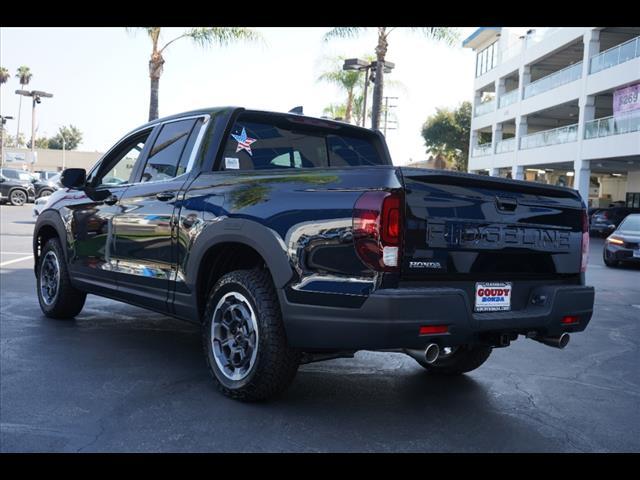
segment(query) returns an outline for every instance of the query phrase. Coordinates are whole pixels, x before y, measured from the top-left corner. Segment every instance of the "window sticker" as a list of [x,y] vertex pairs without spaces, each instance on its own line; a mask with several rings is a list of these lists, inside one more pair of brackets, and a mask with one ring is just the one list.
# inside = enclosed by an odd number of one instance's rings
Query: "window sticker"
[[252,155],[252,153],[250,145],[257,141],[255,140],[257,139],[249,138],[246,133],[246,130],[243,126],[241,135],[231,134],[234,139],[238,142],[236,150],[236,153],[242,150],[246,150],[249,155]]
[[231,157],[225,157],[225,169],[239,169],[240,167],[239,162],[239,158]]

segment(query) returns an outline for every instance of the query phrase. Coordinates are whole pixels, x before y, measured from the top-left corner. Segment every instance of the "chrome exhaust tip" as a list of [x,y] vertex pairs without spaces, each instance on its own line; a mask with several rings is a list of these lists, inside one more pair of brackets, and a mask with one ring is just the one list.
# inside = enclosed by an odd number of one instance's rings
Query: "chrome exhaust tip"
[[557,337],[547,337],[533,338],[537,341],[544,344],[552,347],[561,349],[565,348],[568,344],[570,340],[570,335],[567,333],[563,333]]
[[426,348],[424,354],[425,361],[429,364],[433,364],[438,358],[440,353],[440,349],[438,345],[434,343],[430,343]]

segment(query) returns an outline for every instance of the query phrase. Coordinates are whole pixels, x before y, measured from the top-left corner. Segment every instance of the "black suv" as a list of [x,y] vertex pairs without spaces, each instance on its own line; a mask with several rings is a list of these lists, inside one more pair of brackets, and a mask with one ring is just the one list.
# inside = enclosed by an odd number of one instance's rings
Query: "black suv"
[[16,169],[0,168],[0,203],[8,202],[15,206],[20,206],[26,203],[35,201],[36,194],[30,174]]
[[44,314],[54,318],[72,318],[81,312],[87,293],[100,295],[201,324],[205,359],[216,385],[225,395],[242,400],[266,399],[286,389],[301,363],[351,356],[358,350],[397,351],[411,356],[431,374],[453,375],[473,371],[488,359],[493,348],[506,347],[520,335],[557,348],[566,347],[570,333],[585,330],[592,316],[594,292],[584,281],[589,240],[586,209],[577,191],[566,188],[455,172],[394,166],[381,133],[343,123],[297,115],[227,108],[194,111],[154,121],[127,134],[89,171],[68,168],[61,177],[65,188],[53,193],[35,225],[33,241],[38,300]]

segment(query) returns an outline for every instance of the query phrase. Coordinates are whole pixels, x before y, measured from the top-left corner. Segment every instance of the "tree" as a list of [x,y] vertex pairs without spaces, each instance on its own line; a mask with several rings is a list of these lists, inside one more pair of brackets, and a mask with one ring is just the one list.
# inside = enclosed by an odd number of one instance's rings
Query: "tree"
[[175,42],[185,38],[189,39],[197,45],[204,48],[214,45],[225,46],[235,41],[245,40],[252,41],[258,40],[262,38],[260,34],[250,29],[237,27],[217,27],[191,28],[160,46],[161,27],[143,27],[152,42],[152,51],[149,62],[150,92],[149,122],[150,121],[158,118],[159,94],[159,83],[165,61],[163,54],[168,47]]
[[344,104],[331,104],[324,108],[323,113],[333,119],[342,119],[346,121],[346,114],[347,106]]
[[424,124],[421,132],[427,148],[427,152],[436,157],[440,156],[453,163],[455,170],[466,171],[467,167],[469,152],[471,114],[471,103],[465,100],[456,109],[438,108],[435,114],[429,117]]
[[10,78],[10,74],[8,69],[4,67],[0,67],[0,86],[4,85],[8,80]]
[[64,148],[67,150],[75,150],[82,141],[83,135],[81,131],[76,127],[72,125],[60,127],[57,134],[48,140],[48,148],[51,149],[61,150],[63,147],[63,137],[64,139]]
[[344,71],[342,67],[345,59],[344,55],[331,59],[331,69],[323,73],[319,76],[318,81],[323,81],[337,86],[346,93],[347,97],[344,105],[345,109],[343,117],[345,122],[351,122],[352,114],[354,106],[354,101],[356,93],[355,91],[361,82],[361,72],[353,70]]
[[[32,74],[29,67],[23,65],[18,68],[16,75],[18,77],[20,84],[23,90],[29,84],[32,77]],[[23,96],[20,94],[19,103],[19,108],[17,120],[17,129],[16,138],[20,138],[20,127],[21,109],[21,105]]]
[[5,129],[4,146],[9,147],[19,148],[23,148],[26,146],[26,142],[24,134],[20,132],[20,136],[18,138],[18,142],[16,142],[16,139],[6,131],[6,127]]
[[[42,149],[47,149],[49,145],[49,139],[46,137],[36,137],[35,142],[35,148]],[[31,138],[27,143],[27,148],[31,149]]]
[[[376,59],[376,67],[374,75],[375,79],[373,96],[372,115],[372,129],[377,130],[379,129],[380,118],[382,106],[384,83],[384,64],[386,55],[388,48],[388,38],[392,31],[399,27],[375,27],[377,30],[377,45],[375,49]],[[458,39],[459,34],[456,29],[445,27],[411,27],[410,30],[420,32],[425,36],[430,39],[444,42],[451,45]],[[324,37],[325,41],[335,38],[352,38],[358,36],[364,32],[369,27],[336,27],[329,31]]]

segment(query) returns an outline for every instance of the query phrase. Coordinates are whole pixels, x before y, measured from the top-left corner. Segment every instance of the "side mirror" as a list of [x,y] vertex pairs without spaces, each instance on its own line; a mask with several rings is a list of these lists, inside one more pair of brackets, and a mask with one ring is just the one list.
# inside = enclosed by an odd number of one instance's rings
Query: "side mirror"
[[85,186],[86,180],[86,173],[85,169],[77,168],[70,168],[64,170],[61,175],[60,182],[65,188],[79,189]]
[[5,182],[5,178],[0,176],[0,183],[1,183]]

